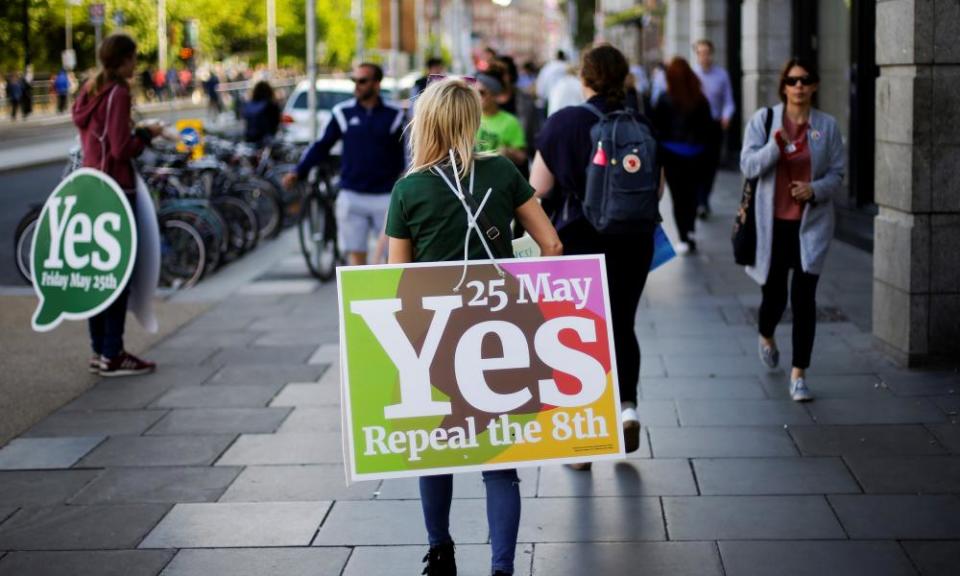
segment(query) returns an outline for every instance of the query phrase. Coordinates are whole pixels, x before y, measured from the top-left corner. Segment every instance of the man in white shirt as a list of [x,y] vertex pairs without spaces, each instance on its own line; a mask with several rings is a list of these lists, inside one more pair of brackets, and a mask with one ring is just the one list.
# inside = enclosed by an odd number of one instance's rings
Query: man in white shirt
[[570,106],[580,105],[585,101],[582,82],[578,75],[575,67],[571,66],[554,82],[547,101],[547,115],[550,116],[560,109]]
[[549,98],[552,90],[555,84],[566,72],[569,65],[566,54],[563,50],[559,50],[556,55],[556,59],[545,64],[541,69],[538,75],[536,83],[536,93],[537,97],[540,101],[545,103]]
[[710,215],[709,198],[720,159],[721,148],[725,133],[729,127],[736,109],[734,101],[731,82],[727,70],[714,64],[714,47],[711,41],[702,38],[693,45],[697,58],[697,63],[692,67],[700,80],[703,92],[709,103],[712,116],[715,122],[714,138],[708,151],[711,157],[710,172],[703,189],[698,193],[698,217],[705,219]]

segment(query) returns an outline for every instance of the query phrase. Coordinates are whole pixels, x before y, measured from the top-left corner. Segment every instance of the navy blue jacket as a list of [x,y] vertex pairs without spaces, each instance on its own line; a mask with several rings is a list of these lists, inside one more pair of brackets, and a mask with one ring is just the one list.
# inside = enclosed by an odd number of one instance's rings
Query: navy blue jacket
[[304,154],[297,166],[297,176],[304,179],[311,168],[324,160],[338,140],[343,139],[343,149],[341,159],[341,188],[359,193],[380,194],[389,194],[405,167],[404,145],[402,135],[405,112],[395,104],[380,99],[375,107],[369,110],[360,105],[354,98],[333,107],[331,119],[322,138],[314,143]]

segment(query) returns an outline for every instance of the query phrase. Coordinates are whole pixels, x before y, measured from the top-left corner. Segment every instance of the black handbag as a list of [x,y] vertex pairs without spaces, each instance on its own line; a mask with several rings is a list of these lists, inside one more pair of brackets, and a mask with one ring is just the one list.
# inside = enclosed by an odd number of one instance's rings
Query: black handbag
[[[735,261],[738,265],[751,266],[755,264],[757,243],[755,217],[755,196],[759,178],[752,178],[744,180],[741,199],[734,222],[731,238]],[[769,140],[773,117],[772,109],[767,106],[765,117],[765,141]]]

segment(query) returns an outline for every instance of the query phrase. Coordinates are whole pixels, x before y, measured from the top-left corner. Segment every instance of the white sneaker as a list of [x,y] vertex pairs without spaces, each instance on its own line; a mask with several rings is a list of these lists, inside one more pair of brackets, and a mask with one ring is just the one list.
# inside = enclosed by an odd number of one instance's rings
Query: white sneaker
[[775,346],[766,346],[762,338],[758,338],[758,354],[763,364],[769,369],[774,369],[778,366],[779,360],[779,349]]
[[687,255],[690,251],[690,244],[686,242],[679,242],[675,247],[675,252],[679,255]]
[[799,378],[797,379],[791,379],[790,386],[790,395],[793,401],[798,402],[807,402],[813,400],[813,396],[806,384],[804,378]]
[[639,448],[640,430],[640,424],[637,412],[634,408],[627,408],[622,411],[622,424],[624,433],[625,449],[627,453],[635,452]]

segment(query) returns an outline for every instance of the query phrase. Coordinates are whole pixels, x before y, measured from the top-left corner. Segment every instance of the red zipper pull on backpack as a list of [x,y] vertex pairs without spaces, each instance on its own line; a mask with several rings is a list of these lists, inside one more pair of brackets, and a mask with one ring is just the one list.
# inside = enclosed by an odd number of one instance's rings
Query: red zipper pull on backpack
[[608,163],[607,157],[602,145],[602,141],[600,141],[596,152],[593,158],[592,163],[596,165],[604,166]]

